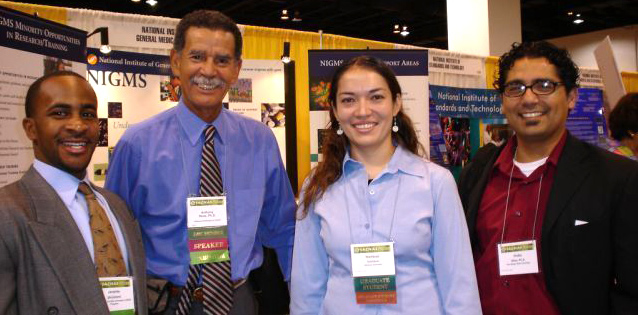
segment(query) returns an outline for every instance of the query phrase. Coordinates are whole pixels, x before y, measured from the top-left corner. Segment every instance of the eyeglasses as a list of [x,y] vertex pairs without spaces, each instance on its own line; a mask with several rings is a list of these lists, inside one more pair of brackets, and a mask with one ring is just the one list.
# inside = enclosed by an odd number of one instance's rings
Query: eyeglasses
[[559,85],[564,85],[564,82],[556,82],[549,80],[538,80],[530,85],[526,85],[520,82],[512,82],[504,85],[503,94],[508,97],[519,97],[523,96],[529,87],[533,93],[537,95],[547,95],[553,93]]

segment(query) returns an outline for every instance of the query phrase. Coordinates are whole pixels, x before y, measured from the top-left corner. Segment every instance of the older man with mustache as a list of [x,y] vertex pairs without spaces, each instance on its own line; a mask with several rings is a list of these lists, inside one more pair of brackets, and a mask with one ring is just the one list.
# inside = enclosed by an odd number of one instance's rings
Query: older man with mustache
[[256,314],[257,306],[250,284],[245,281],[252,270],[261,266],[264,257],[262,245],[276,249],[285,280],[289,280],[294,228],[294,196],[281,159],[277,143],[272,133],[265,125],[229,111],[222,106],[223,97],[237,80],[241,65],[242,38],[238,27],[231,19],[219,12],[200,10],[186,15],[177,26],[171,61],[172,73],[181,80],[182,96],[177,106],[128,129],[116,146],[110,164],[106,186],[120,195],[127,203],[140,223],[147,255],[147,271],[150,277],[167,280],[170,285],[168,306],[164,314]]

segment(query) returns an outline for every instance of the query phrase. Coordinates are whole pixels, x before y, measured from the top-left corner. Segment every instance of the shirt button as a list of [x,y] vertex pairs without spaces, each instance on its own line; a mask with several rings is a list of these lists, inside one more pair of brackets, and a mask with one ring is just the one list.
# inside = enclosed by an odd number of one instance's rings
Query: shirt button
[[505,287],[509,287],[510,284],[508,280],[505,280],[503,283],[503,284]]
[[515,216],[520,217],[522,216],[522,213],[520,211],[516,211],[515,214]]
[[371,190],[369,191],[370,195],[374,195],[375,193],[375,191],[373,190]]
[[368,223],[367,223],[364,225],[366,229],[369,229],[370,228],[370,224]]

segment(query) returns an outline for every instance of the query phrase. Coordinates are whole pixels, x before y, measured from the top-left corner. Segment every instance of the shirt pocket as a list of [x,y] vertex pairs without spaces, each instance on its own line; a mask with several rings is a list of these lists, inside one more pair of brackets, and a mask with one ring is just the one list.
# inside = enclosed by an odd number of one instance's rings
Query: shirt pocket
[[227,210],[231,219],[229,225],[233,226],[233,230],[239,235],[255,237],[258,223],[262,210],[264,199],[264,188],[254,188],[252,189],[240,189],[231,194],[230,208]]

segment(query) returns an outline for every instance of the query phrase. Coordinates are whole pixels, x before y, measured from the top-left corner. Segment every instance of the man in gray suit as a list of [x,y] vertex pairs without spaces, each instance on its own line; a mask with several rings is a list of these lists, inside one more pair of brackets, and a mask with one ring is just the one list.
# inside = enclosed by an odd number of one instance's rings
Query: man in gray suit
[[[146,314],[145,281],[145,262],[139,229],[126,206],[119,197],[90,183],[86,170],[99,137],[96,94],[83,77],[73,72],[57,72],[38,79],[29,88],[25,101],[26,117],[23,122],[24,131],[33,143],[35,158],[32,166],[21,179],[0,189],[0,314],[107,314],[111,311],[122,310]],[[102,226],[96,227],[98,217]]]

